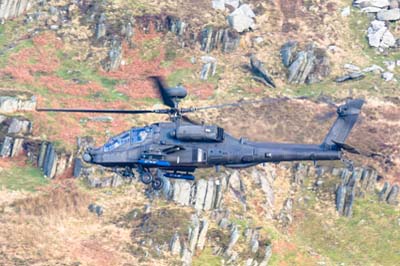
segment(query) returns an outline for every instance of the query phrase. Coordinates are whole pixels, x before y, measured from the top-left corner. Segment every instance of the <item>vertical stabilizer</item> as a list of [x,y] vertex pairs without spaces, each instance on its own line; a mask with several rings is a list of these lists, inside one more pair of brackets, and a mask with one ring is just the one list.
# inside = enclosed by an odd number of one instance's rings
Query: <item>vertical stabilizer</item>
[[337,110],[338,116],[335,122],[331,128],[329,132],[325,138],[322,144],[324,146],[330,146],[328,147],[336,146],[337,143],[344,143],[349,134],[357,120],[363,104],[364,104],[364,100],[360,99],[356,99],[354,100],[350,100],[346,102],[346,104],[339,106]]

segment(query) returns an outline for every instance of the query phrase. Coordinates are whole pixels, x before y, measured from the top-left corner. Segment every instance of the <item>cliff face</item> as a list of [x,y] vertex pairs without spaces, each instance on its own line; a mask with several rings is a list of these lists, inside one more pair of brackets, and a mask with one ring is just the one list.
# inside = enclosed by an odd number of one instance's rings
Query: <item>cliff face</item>
[[[320,1],[285,0],[177,0],[173,1],[151,0],[0,0],[0,247],[0,265],[161,265],[264,265],[398,265],[400,245],[399,189],[400,173],[400,96],[399,91],[400,53],[399,0],[352,1],[358,7],[351,7],[351,1],[338,0]],[[159,102],[151,83],[145,78],[152,75],[164,75],[171,86],[182,83],[190,94],[182,103],[183,108],[235,102],[239,99],[266,99],[265,104],[243,105],[239,108],[201,111],[189,115],[192,120],[219,125],[229,134],[257,141],[309,143],[320,143],[336,118],[335,108],[347,98],[362,98],[366,100],[360,118],[346,143],[371,156],[345,155],[355,163],[354,169],[347,169],[339,162],[308,164],[268,164],[237,171],[197,170],[195,181],[167,180],[163,190],[157,192],[139,182],[137,176],[125,175],[125,169],[109,169],[88,165],[78,158],[88,146],[100,146],[109,138],[129,128],[164,121],[165,117],[150,114],[134,116],[38,113],[34,107],[108,109],[155,109]],[[260,78],[272,81],[273,86],[264,85]]]
[[40,1],[36,0],[1,0],[0,3],[0,20],[3,19],[9,19],[15,17],[16,17],[27,11],[32,7],[38,2]]

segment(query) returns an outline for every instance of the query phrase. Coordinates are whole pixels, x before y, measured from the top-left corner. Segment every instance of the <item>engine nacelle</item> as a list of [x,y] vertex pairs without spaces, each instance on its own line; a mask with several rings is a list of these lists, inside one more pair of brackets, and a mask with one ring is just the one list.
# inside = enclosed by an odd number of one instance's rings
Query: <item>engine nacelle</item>
[[201,141],[218,142],[222,142],[224,139],[224,129],[214,125],[181,125],[171,134],[176,138],[183,141]]

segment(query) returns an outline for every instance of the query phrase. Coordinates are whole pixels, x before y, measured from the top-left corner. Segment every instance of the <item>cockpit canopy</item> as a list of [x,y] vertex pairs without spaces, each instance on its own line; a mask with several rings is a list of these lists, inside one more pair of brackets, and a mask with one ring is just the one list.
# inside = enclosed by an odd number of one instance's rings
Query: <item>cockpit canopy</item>
[[133,144],[140,143],[144,141],[151,132],[152,131],[151,127],[146,127],[142,128],[133,128],[118,135],[111,138],[104,146],[104,152],[108,152],[114,150],[123,145],[128,143]]

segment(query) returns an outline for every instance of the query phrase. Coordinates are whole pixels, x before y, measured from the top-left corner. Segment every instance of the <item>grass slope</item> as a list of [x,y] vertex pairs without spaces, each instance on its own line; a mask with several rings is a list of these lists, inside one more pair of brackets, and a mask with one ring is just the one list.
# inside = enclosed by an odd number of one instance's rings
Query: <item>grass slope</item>
[[35,191],[37,187],[43,186],[48,183],[48,180],[44,177],[42,172],[39,169],[32,166],[22,166],[24,167],[14,165],[10,168],[0,170],[0,187],[4,187],[11,190],[18,190]]
[[399,211],[392,206],[379,202],[375,199],[369,198],[356,200],[354,207],[354,215],[350,218],[341,217],[337,218],[325,213],[322,214],[308,209],[303,210],[305,217],[295,230],[295,242],[299,245],[309,247],[321,256],[328,259],[329,265],[337,265],[343,263],[346,265],[397,265],[400,259],[400,248]]

